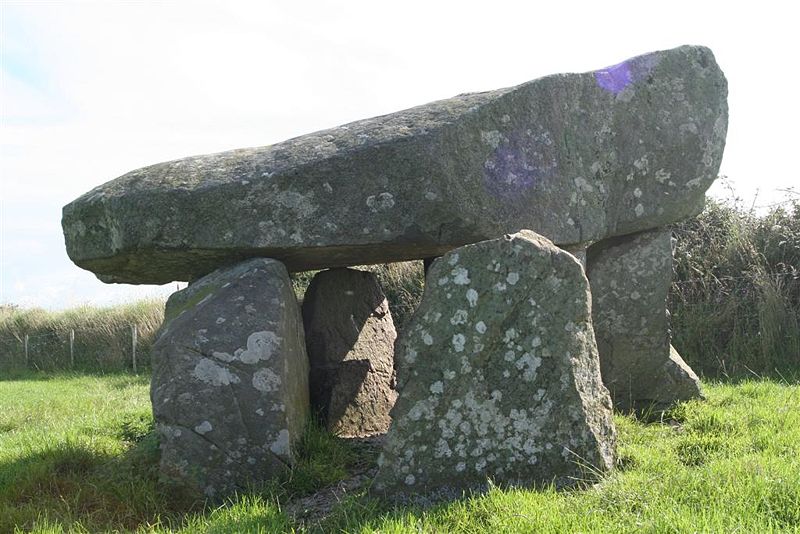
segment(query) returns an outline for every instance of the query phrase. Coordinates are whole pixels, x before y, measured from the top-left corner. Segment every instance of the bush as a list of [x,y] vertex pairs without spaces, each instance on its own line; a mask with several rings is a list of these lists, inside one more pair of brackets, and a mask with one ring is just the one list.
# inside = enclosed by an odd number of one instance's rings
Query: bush
[[670,295],[669,306],[672,316],[673,344],[696,371],[707,376],[741,376],[747,374],[778,374],[800,368],[800,201],[795,200],[775,207],[763,215],[745,209],[736,201],[709,201],[704,212],[695,219],[676,225],[674,231],[677,241],[675,260],[675,278]]

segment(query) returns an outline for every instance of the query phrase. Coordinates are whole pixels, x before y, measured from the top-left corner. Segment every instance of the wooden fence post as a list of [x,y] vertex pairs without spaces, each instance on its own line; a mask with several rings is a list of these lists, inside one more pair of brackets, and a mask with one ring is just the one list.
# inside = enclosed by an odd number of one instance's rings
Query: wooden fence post
[[70,359],[70,364],[71,368],[74,368],[74,362],[75,364],[74,355],[74,344],[75,334],[74,329],[71,329],[70,332],[69,337]]
[[29,335],[25,333],[24,340],[24,346],[25,364],[26,368],[29,368]]
[[136,324],[132,325],[131,326],[132,350],[132,365],[134,374],[138,373],[137,372],[137,359],[136,355],[137,347],[138,329]]

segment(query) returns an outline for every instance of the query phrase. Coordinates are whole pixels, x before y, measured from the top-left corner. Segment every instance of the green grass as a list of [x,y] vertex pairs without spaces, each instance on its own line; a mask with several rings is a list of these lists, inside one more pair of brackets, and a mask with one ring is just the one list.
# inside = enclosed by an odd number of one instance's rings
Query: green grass
[[[338,532],[800,532],[800,386],[787,381],[753,380],[734,384],[707,384],[708,401],[681,404],[662,422],[646,424],[625,416],[618,416],[620,468],[596,486],[568,491],[492,489],[489,493],[426,509],[397,507],[357,493],[342,501],[327,519],[305,526],[308,531]],[[4,375],[0,389],[0,532],[13,532],[15,528],[40,532],[138,531],[143,532],[281,532],[300,528],[281,511],[286,501],[332,483],[365,461],[364,453],[314,428],[305,436],[298,466],[284,479],[239,496],[217,508],[207,508],[159,484],[156,474],[157,448],[152,429],[146,378],[124,375],[27,374]]]

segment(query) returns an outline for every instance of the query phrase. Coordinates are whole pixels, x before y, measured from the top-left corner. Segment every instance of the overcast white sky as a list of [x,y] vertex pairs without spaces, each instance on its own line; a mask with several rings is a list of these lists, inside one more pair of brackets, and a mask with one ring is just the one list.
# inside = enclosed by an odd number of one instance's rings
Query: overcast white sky
[[91,188],[137,167],[183,156],[272,143],[301,134],[467,92],[505,87],[551,73],[593,70],[648,51],[688,44],[710,45],[729,80],[730,127],[721,173],[729,177],[741,197],[761,205],[787,198],[777,190],[798,184],[796,133],[800,118],[797,102],[799,34],[792,2],[659,2],[409,1],[130,2],[0,2],[0,127],[0,302],[59,309],[83,302],[102,304],[167,293],[176,287],[105,285],[67,260],[60,225],[61,207]]

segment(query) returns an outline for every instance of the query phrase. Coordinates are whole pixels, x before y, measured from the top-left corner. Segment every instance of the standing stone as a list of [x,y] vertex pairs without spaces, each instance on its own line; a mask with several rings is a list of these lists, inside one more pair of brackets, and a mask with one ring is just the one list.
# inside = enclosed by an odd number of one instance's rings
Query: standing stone
[[428,274],[424,297],[407,330],[398,338],[396,356],[399,398],[392,412],[393,419],[381,457],[375,487],[380,491],[409,495],[430,494],[440,497],[458,496],[465,489],[481,489],[489,478],[496,483],[528,485],[553,481],[560,485],[610,470],[614,462],[615,435],[608,392],[602,384],[591,321],[589,286],[579,261],[544,238],[527,230],[516,234],[459,248],[435,261]]
[[396,393],[393,388],[394,372],[393,367],[394,343],[397,336],[386,297],[373,273],[349,269],[335,269],[318,273],[313,279],[306,293],[303,304],[303,315],[310,366],[310,386],[312,407],[319,413],[330,431],[344,437],[363,437],[387,431],[391,420],[389,412],[396,399]]
[[588,276],[592,287],[594,327],[600,358],[603,381],[610,392],[616,408],[623,411],[660,411],[679,401],[701,397],[699,379],[670,344],[669,322],[666,302],[672,278],[672,239],[670,230],[659,229],[628,236],[619,237],[593,245],[588,252]]
[[161,473],[163,478],[174,481],[210,498],[218,498],[250,483],[266,480],[279,474],[293,461],[294,444],[303,431],[309,412],[308,387],[308,366],[300,312],[285,266],[272,259],[253,259],[237,265],[213,272],[171,296],[167,303],[164,325],[153,349],[153,374],[151,393],[154,415],[161,445]]

